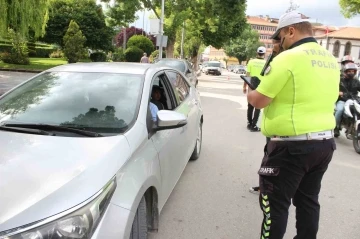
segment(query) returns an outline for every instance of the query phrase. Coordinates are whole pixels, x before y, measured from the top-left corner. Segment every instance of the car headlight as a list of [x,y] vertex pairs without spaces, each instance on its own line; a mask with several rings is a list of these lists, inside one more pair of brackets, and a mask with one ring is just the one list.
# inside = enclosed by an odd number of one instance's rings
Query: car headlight
[[114,177],[108,184],[103,187],[104,188],[86,201],[69,210],[46,219],[32,224],[6,231],[0,233],[0,239],[87,239],[91,237],[101,219],[104,214],[114,192],[116,188],[116,181]]

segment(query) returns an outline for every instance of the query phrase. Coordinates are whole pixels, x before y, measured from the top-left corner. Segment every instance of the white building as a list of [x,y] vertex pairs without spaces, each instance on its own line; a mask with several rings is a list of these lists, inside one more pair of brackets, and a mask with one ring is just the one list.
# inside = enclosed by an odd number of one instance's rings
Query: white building
[[320,45],[321,45],[334,55],[340,63],[342,57],[346,55],[350,55],[354,58],[356,63],[360,63],[360,28],[354,27],[342,27],[327,34],[323,34],[319,35],[315,34],[315,37]]

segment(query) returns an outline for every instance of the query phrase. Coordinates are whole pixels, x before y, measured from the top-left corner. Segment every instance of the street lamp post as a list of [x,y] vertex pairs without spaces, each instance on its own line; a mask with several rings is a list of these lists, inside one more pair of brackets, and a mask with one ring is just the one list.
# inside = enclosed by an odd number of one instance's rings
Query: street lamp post
[[164,0],[162,0],[161,11],[160,28],[160,38],[159,55],[159,59],[162,59],[163,49],[163,33],[164,17]]

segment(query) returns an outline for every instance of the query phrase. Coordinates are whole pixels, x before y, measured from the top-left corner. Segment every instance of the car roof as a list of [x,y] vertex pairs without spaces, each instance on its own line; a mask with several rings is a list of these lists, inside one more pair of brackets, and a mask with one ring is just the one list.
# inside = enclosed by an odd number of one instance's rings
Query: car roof
[[171,68],[158,65],[154,64],[140,63],[135,63],[113,62],[94,62],[92,63],[79,63],[67,64],[59,66],[46,70],[46,72],[96,72],[111,73],[132,74],[136,74],[143,75],[150,69],[171,69]]

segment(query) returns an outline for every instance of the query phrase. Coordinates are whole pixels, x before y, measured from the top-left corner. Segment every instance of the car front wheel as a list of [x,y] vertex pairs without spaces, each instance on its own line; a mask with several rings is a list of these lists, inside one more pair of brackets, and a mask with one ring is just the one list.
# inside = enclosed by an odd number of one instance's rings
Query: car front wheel
[[144,196],[141,200],[135,215],[130,236],[130,239],[147,239],[148,237],[147,215],[146,208],[146,203],[145,198]]
[[200,122],[198,130],[198,136],[197,134],[196,144],[194,150],[190,159],[193,160],[197,160],[200,156],[202,144],[202,123]]

